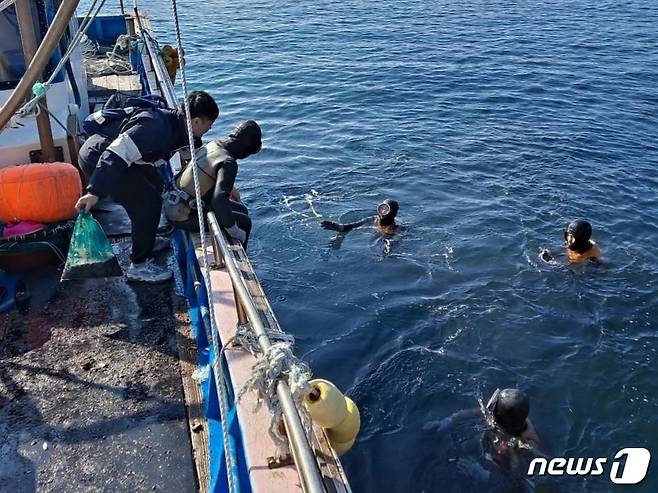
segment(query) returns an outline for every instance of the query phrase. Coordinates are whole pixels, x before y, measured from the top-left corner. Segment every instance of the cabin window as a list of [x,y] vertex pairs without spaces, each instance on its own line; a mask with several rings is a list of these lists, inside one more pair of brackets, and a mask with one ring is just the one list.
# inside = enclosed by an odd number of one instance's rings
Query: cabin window
[[[11,5],[0,12],[0,90],[13,89],[17,84],[25,72],[26,68],[22,47],[16,14],[15,6]],[[31,2],[33,13],[34,27],[39,43],[47,28],[45,16],[44,5],[42,1]],[[44,72],[44,77],[53,72],[50,62]]]

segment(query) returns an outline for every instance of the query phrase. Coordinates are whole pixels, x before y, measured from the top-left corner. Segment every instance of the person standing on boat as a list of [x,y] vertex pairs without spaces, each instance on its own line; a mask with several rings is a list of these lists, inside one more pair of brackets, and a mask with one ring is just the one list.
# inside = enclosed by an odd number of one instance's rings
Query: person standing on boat
[[[172,271],[155,264],[152,257],[154,253],[167,247],[169,241],[162,239],[156,243],[156,235],[161,213],[164,182],[156,167],[172,156],[174,152],[189,145],[183,104],[180,109],[154,108],[137,109],[129,113],[125,119],[105,122],[98,132],[88,138],[80,149],[79,158],[82,167],[90,176],[86,194],[79,199],[75,206],[79,210],[91,210],[101,198],[112,196],[113,200],[124,207],[131,221],[132,235],[132,245],[131,264],[125,275],[129,281],[162,282],[172,278]],[[200,138],[210,130],[219,113],[219,109],[213,98],[204,91],[194,91],[188,97],[193,134],[197,141],[195,145],[201,146]]]
[[[234,187],[235,181],[238,171],[238,160],[260,152],[262,142],[262,130],[256,122],[250,120],[242,122],[236,126],[226,139],[213,141],[197,151],[196,159],[203,202],[209,206],[216,215],[220,226],[233,238],[241,242],[246,249],[252,225],[247,209],[240,201],[239,192]],[[176,189],[168,194],[164,206],[165,214],[170,222],[176,227],[190,231],[199,231],[199,226],[195,203],[193,175],[191,162],[176,179]]]

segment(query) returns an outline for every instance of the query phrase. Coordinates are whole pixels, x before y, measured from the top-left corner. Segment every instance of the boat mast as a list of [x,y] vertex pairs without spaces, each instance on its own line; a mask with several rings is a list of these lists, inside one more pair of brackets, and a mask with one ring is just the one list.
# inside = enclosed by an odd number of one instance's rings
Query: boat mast
[[[34,57],[38,47],[38,42],[34,27],[34,22],[31,5],[31,0],[16,0],[15,7],[22,47],[26,67],[28,67]],[[47,111],[39,111],[37,115],[36,120],[41,150],[41,162],[52,162],[56,160],[55,149],[49,115]],[[45,97],[40,104],[47,110],[47,101]],[[39,78],[42,78],[42,74],[39,74]]]
[[79,0],[63,0],[48,30],[41,43],[30,62],[25,73],[18,84],[4,104],[0,109],[0,130],[4,128],[29,94],[33,85],[41,75],[54,50],[58,45],[61,38],[67,26],[77,7]]

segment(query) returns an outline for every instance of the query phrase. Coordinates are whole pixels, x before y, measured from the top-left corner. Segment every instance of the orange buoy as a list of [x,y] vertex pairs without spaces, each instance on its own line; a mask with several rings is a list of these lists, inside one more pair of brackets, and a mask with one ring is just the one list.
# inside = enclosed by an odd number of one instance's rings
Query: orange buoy
[[5,223],[23,221],[32,221],[42,223],[49,223],[67,220],[75,216],[75,204],[82,192],[82,184],[78,170],[70,163],[39,163],[8,167],[0,169],[0,221]]
[[180,62],[179,57],[178,50],[169,45],[165,45],[161,50],[160,53],[163,59],[167,71],[171,81],[173,84],[175,82],[177,70],[180,66]]

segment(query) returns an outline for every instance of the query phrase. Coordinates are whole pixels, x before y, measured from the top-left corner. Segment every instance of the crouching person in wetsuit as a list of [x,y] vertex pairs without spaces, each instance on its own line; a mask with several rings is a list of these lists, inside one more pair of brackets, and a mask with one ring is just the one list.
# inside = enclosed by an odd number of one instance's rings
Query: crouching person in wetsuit
[[[131,265],[125,275],[129,281],[162,282],[172,278],[172,272],[155,264],[152,258],[153,252],[167,247],[166,239],[156,244],[156,235],[162,208],[163,179],[156,168],[173,155],[176,150],[189,146],[187,129],[183,109],[153,108],[131,108],[124,118],[105,122],[96,134],[90,136],[80,149],[80,164],[89,177],[88,193],[78,200],[75,208],[89,210],[102,198],[110,196],[125,209],[131,221],[132,239]],[[201,144],[200,138],[209,130],[219,114],[218,105],[208,93],[198,91],[190,93],[188,97],[193,133],[197,146]],[[98,119],[104,121],[103,116],[99,114]]]
[[[238,160],[260,152],[262,141],[262,131],[255,121],[245,121],[238,125],[225,140],[216,140],[197,150],[195,158],[197,164],[199,183],[204,204],[208,205],[216,215],[220,226],[233,238],[241,242],[246,249],[252,225],[247,209],[239,200],[239,194],[234,186],[238,170]],[[164,208],[168,220],[176,227],[190,231],[198,231],[199,227],[192,166],[191,161],[175,181],[175,189],[167,193]]]

